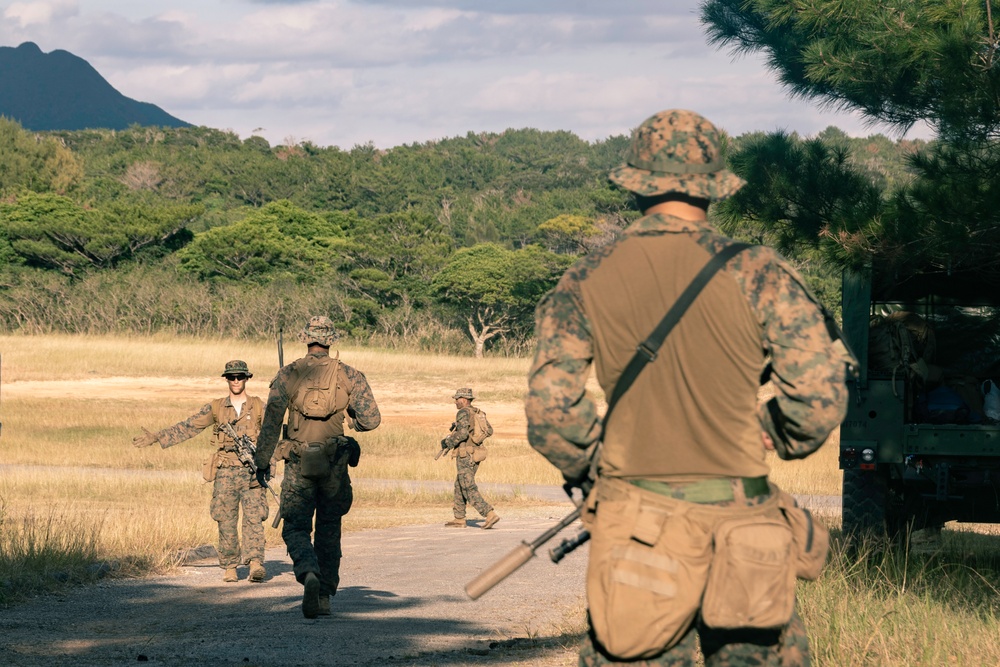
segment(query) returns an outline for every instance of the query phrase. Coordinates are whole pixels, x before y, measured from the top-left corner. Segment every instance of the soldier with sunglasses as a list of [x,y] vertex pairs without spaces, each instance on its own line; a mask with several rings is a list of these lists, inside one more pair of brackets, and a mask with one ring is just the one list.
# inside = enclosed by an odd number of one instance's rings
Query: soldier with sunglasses
[[[269,513],[265,492],[234,452],[234,440],[218,429],[220,424],[228,421],[239,436],[246,435],[256,442],[263,421],[264,403],[259,397],[246,395],[246,381],[253,376],[244,360],[233,360],[226,363],[222,377],[226,378],[230,394],[204,405],[198,412],[187,419],[155,433],[143,429],[143,434],[133,438],[133,446],[142,448],[158,443],[164,449],[188,440],[211,426],[213,452],[203,471],[206,481],[214,482],[210,513],[219,526],[218,553],[225,583],[238,581],[237,567],[249,563],[249,582],[261,582],[267,574],[264,565],[265,542],[263,524]],[[242,525],[242,550],[238,530],[240,506],[243,510]]]

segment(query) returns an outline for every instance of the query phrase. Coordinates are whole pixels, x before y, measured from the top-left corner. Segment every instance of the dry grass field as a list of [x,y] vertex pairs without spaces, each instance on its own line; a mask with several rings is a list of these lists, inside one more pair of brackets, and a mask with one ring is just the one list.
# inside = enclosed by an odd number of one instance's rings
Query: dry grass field
[[[157,430],[190,416],[205,402],[227,391],[220,374],[226,359],[245,358],[254,374],[247,390],[263,397],[278,364],[273,345],[217,340],[154,338],[110,338],[1,336],[0,419],[0,603],[9,603],[59,582],[86,581],[94,576],[93,562],[114,561],[126,576],[172,568],[185,548],[215,542],[216,529],[207,512],[212,487],[202,482],[199,471],[209,446],[207,433],[168,450],[132,448],[130,441],[144,427]],[[820,581],[800,585],[800,606],[811,636],[816,665],[1000,665],[999,537],[949,529],[940,548],[932,554],[892,553],[873,546],[859,554],[836,548]],[[457,386],[473,386],[496,431],[478,481],[511,484],[559,484],[560,476],[526,444],[522,404],[528,360],[459,358],[362,349],[343,349],[341,359],[366,373],[383,413],[383,427],[359,437],[365,455],[352,477],[363,480],[453,480],[453,462],[432,458],[455,413],[451,395]],[[436,522],[450,517],[451,491],[409,491],[390,485],[360,485],[355,508],[344,521],[346,530]],[[773,479],[794,494],[839,494],[836,441],[803,462],[773,461]],[[534,512],[542,502],[514,493],[493,501],[509,515]],[[301,345],[286,343],[286,361],[301,355]],[[268,543],[279,544],[280,536],[268,527]]]

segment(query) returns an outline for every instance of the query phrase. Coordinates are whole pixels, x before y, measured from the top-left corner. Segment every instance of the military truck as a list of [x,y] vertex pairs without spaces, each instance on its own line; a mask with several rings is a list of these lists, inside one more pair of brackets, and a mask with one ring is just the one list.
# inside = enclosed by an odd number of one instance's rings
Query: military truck
[[898,538],[924,528],[938,528],[947,521],[1000,523],[1000,389],[992,383],[1000,378],[1000,286],[982,274],[933,269],[902,277],[876,267],[843,273],[843,331],[859,362],[859,375],[850,385],[850,407],[841,428],[839,461],[843,474],[843,528],[847,536],[868,532]]

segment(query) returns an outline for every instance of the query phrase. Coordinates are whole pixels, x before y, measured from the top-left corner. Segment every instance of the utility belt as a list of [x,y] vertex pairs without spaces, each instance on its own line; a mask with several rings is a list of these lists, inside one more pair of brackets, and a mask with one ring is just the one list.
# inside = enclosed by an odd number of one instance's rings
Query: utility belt
[[627,481],[638,488],[664,496],[697,504],[712,504],[749,501],[770,495],[770,489],[766,475],[759,477],[732,477],[712,478],[690,482],[667,482],[643,479],[632,479]]
[[212,482],[216,479],[218,469],[224,467],[243,467],[243,464],[235,452],[222,449],[216,449],[203,464],[202,474],[206,482]]
[[351,467],[356,467],[359,463],[361,451],[358,442],[352,437],[342,435],[333,437],[321,442],[304,442],[291,440],[282,442],[283,447],[286,443],[292,443],[285,448],[287,452],[286,459],[291,462],[299,464],[301,476],[311,479],[323,478],[330,474],[333,467],[345,463]]
[[707,626],[720,629],[777,629],[788,623],[794,610],[795,578],[815,579],[825,561],[829,544],[828,531],[805,510],[797,507],[794,498],[763,478],[722,478],[676,483],[601,477],[587,500],[587,523],[592,535],[587,584],[591,621],[598,643],[619,661],[654,657],[680,642],[699,614]]

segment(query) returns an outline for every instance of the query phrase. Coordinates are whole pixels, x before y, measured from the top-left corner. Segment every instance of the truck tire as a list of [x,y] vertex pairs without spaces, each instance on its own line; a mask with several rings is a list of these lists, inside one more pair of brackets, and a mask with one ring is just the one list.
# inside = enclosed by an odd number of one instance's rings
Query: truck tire
[[849,540],[869,538],[894,540],[898,536],[903,525],[898,499],[891,489],[886,471],[868,471],[846,468],[843,472],[842,501],[842,528],[844,536]]

